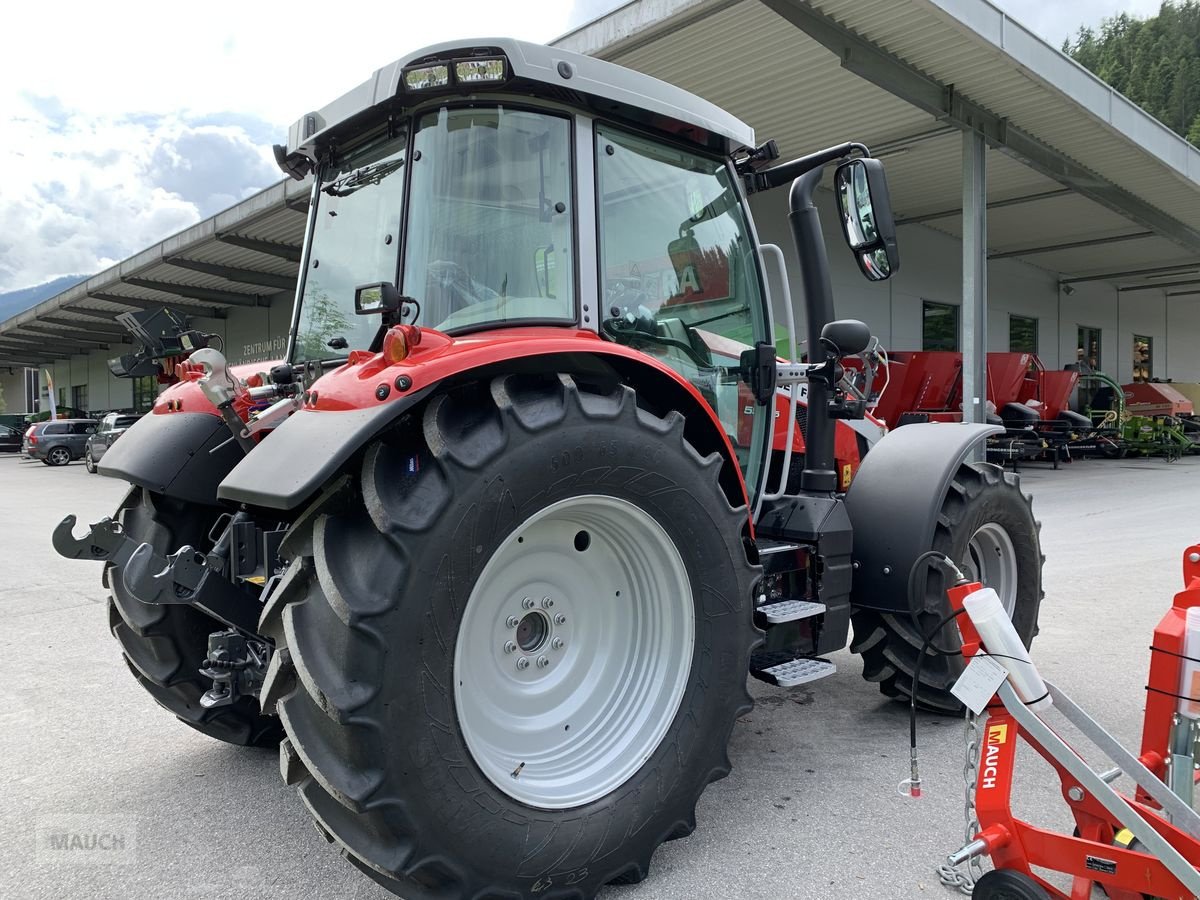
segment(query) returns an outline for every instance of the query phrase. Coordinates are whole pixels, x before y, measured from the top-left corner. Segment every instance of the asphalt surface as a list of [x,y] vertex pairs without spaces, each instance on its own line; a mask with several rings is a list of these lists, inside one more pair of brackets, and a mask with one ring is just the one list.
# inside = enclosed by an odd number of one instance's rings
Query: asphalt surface
[[[50,530],[69,511],[90,522],[113,511],[125,486],[87,473],[80,462],[59,470],[4,454],[0,463],[0,898],[130,900],[169,898],[389,898],[341,859],[316,833],[294,792],[280,782],[276,753],[228,747],[193,732],[156,706],[127,672],[107,625],[99,563],[62,561],[49,546]],[[732,741],[733,775],[709,788],[698,807],[698,831],[657,851],[649,879],[637,886],[605,889],[603,900],[679,900],[698,898],[895,900],[956,896],[938,883],[933,867],[962,843],[962,722],[921,716],[920,738],[925,797],[916,801],[898,796],[897,783],[907,776],[906,712],[861,679],[859,659],[844,651],[835,656],[838,673],[805,689],[786,691],[751,682],[758,707],[737,724]],[[1200,456],[1169,464],[1159,460],[1080,462],[1057,471],[1029,466],[1022,474],[1043,526],[1046,598],[1033,656],[1044,673],[1132,748],[1139,739],[1150,633],[1181,584],[1180,553],[1200,535],[1195,509],[1200,483]],[[1019,766],[1017,797],[1020,813],[1035,821],[1062,826],[1066,810],[1045,766],[1025,753]],[[49,834],[70,835],[77,844],[53,846]]]

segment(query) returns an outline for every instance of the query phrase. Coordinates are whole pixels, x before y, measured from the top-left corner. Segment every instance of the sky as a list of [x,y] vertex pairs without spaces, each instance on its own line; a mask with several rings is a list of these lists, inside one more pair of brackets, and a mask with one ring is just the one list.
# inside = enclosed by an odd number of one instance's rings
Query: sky
[[[308,109],[317,108],[366,79],[374,70],[413,49],[443,40],[499,35],[544,42],[620,5],[620,0],[458,1],[454,3],[332,4],[298,0],[283,4],[222,0],[174,4],[136,0],[61,0],[46,8],[37,3],[7,4],[4,17],[6,39],[0,64],[0,293],[68,275],[95,273],[279,180],[270,147],[285,139],[287,126]],[[997,5],[1057,46],[1080,26],[1122,11],[1145,15],[1157,12],[1158,0],[995,0]]]

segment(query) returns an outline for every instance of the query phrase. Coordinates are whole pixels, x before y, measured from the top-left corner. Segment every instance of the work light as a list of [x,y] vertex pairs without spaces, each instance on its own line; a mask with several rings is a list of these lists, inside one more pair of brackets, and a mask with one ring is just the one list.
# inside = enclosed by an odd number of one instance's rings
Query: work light
[[505,60],[501,58],[476,58],[455,62],[455,75],[458,82],[462,84],[502,81],[506,78]]
[[449,68],[445,63],[409,69],[404,72],[404,82],[407,89],[414,90],[423,90],[444,87],[449,83]]

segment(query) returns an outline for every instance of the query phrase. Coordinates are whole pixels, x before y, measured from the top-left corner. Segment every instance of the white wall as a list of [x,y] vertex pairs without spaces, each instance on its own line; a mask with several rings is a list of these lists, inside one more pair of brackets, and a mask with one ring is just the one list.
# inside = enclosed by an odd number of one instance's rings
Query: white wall
[[[1076,284],[1073,295],[1059,294],[1057,274],[1017,260],[1007,259],[989,262],[987,347],[995,352],[1009,349],[1009,318],[1012,313],[1038,319],[1038,356],[1049,369],[1075,362],[1078,325],[1101,328],[1102,369],[1122,383],[1131,377],[1133,334],[1153,337],[1154,377],[1200,383],[1200,296],[1165,298],[1163,290],[1119,294],[1111,284]],[[863,319],[889,350],[921,349],[922,300],[961,305],[961,244],[957,238],[921,225],[902,226],[897,234],[902,268],[892,279],[879,285],[868,282],[859,272],[838,230],[832,193],[822,190],[818,196],[829,255],[837,316]],[[761,241],[778,244],[785,253],[795,301],[800,304],[799,273],[787,220],[787,190],[779,189],[752,196],[751,206]],[[803,312],[797,309],[797,329],[804,336]],[[772,293],[777,299],[778,289],[772,280]]]
[[1,411],[6,414],[22,414],[30,411],[26,408],[23,369],[14,369],[0,368],[0,385],[2,389],[5,408]]

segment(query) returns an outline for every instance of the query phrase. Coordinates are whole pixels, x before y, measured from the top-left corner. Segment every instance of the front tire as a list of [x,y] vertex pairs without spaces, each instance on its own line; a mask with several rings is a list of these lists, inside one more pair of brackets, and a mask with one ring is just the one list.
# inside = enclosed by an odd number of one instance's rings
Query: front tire
[[[1026,648],[1036,634],[1038,613],[1042,597],[1041,576],[1040,525],[1033,516],[1031,499],[1021,493],[1018,477],[992,464],[963,464],[951,483],[938,514],[932,548],[953,558],[967,576],[996,590]],[[853,612],[854,639],[850,650],[863,656],[864,678],[878,684],[883,694],[908,702],[913,694],[913,678],[923,641],[933,627],[951,610],[945,591],[949,585],[939,572],[930,571],[923,597],[919,598],[917,619],[906,613],[887,613],[863,609]],[[919,707],[936,712],[959,715],[964,708],[949,691],[964,666],[960,656],[945,657],[926,651],[917,699]],[[951,624],[935,637],[936,645],[947,650],[960,646],[957,629]]]
[[92,450],[89,446],[85,451],[84,461],[87,472],[91,474],[96,474],[97,468],[93,458]]
[[[103,575],[103,583],[110,591],[108,610],[110,629],[120,644],[132,675],[159,704],[185,724],[213,738],[236,745],[273,746],[281,739],[281,729],[276,718],[262,715],[258,701],[244,696],[232,705],[205,710],[199,699],[213,683],[199,672],[207,653],[207,635],[227,627],[201,612],[185,605],[156,605],[143,603],[125,589],[121,568],[107,562]],[[150,543],[156,554],[166,555],[186,543],[199,547],[221,510],[172,500],[134,486],[121,504],[115,517],[127,535],[137,541]]]
[[640,881],[661,841],[690,833],[700,792],[731,769],[725,748],[736,717],[751,708],[745,675],[756,638],[748,606],[758,571],[748,563],[741,539],[747,512],[731,508],[719,486],[720,457],[701,458],[684,439],[681,415],[659,417],[639,408],[632,390],[586,391],[568,377],[507,376],[445,393],[367,449],[359,477],[323,495],[283,541],[290,568],[265,608],[261,628],[278,646],[263,694],[274,700],[288,736],[281,749],[281,767],[320,825],[354,863],[388,888],[409,897],[592,897],[607,881]]

